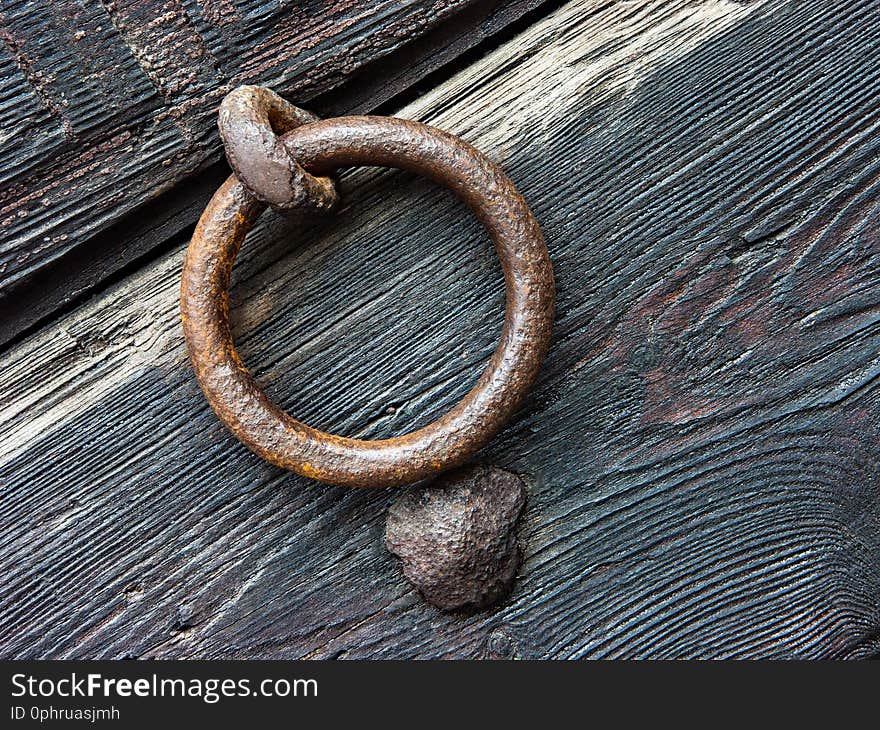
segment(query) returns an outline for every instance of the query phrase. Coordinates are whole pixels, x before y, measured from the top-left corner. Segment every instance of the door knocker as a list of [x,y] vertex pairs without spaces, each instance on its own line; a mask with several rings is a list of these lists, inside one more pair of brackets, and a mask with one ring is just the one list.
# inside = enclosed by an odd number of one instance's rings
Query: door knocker
[[[381,116],[352,116],[320,120],[262,87],[246,86],[232,91],[220,105],[219,125],[226,152],[234,173],[217,191],[202,214],[186,254],[181,285],[181,315],[190,358],[200,386],[217,416],[240,441],[269,462],[315,480],[354,487],[386,487],[414,482],[461,464],[489,442],[515,411],[535,379],[549,345],[554,301],[554,284],[550,259],[538,224],[522,196],[498,166],[474,148],[450,134],[414,121]],[[245,367],[234,347],[228,316],[228,290],[233,263],[244,238],[267,205],[282,211],[304,209],[330,210],[338,197],[330,174],[340,167],[360,165],[387,166],[411,171],[445,185],[467,204],[489,232],[503,267],[507,310],[499,343],[481,378],[455,407],[433,423],[402,436],[380,440],[361,440],[325,433],[301,423],[272,403]]]

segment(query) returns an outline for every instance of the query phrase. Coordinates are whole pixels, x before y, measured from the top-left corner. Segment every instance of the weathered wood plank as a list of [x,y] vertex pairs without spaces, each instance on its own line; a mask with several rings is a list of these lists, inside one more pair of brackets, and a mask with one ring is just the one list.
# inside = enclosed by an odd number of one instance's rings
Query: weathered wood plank
[[[221,152],[214,122],[216,106],[226,91],[243,82],[265,82],[302,103],[351,111],[366,104],[373,108],[542,4],[539,0],[439,0],[421,3],[377,2],[204,2],[193,0],[64,0],[12,0],[0,9],[0,163],[0,345],[194,224],[205,195],[219,175]],[[339,97],[340,87],[356,82],[359,93]],[[150,226],[159,208],[162,225]],[[198,172],[198,181],[182,183]]]
[[[334,490],[279,471],[251,455],[217,424],[187,368],[176,304],[182,250],[175,251],[10,352],[0,364],[0,655],[65,657],[478,657],[507,644],[517,656],[859,657],[877,652],[880,631],[880,220],[880,102],[871,92],[880,78],[880,24],[872,2],[653,2],[602,3],[576,0],[401,112],[452,130],[502,162],[543,221],[560,289],[555,343],[532,401],[483,457],[526,476],[531,488],[522,528],[525,562],[512,598],[494,611],[467,616],[442,614],[418,600],[381,544],[384,507],[394,493]],[[463,209],[428,185],[400,174],[360,172],[345,177],[348,205],[335,220],[295,225],[267,215],[243,251],[233,292],[235,327],[243,356],[279,403],[309,423],[350,435],[381,437],[425,423],[465,393],[494,346],[503,311],[500,272],[482,233]]]

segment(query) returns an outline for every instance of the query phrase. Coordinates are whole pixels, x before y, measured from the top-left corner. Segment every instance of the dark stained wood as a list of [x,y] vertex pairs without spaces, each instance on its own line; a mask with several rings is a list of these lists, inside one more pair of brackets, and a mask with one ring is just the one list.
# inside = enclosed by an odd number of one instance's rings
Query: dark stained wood
[[[207,407],[187,366],[177,312],[181,246],[11,350],[0,363],[0,651],[3,657],[481,657],[503,644],[519,657],[865,657],[880,650],[880,121],[879,20],[874,2],[633,2],[609,4],[575,0],[400,112],[458,133],[503,164],[542,221],[556,269],[559,298],[554,346],[531,402],[484,454],[484,460],[524,475],[530,488],[520,536],[526,554],[519,581],[506,604],[476,615],[442,614],[417,598],[382,545],[384,510],[395,493],[330,489],[280,471],[259,460],[227,434]],[[244,248],[233,291],[236,337],[245,360],[279,403],[310,424],[349,435],[379,438],[423,424],[451,405],[473,383],[494,345],[503,313],[500,269],[478,225],[449,197],[405,174],[360,172],[345,177],[346,208],[332,221],[289,223],[267,214]]]
[[532,0],[437,0],[423,3],[375,2],[292,2],[193,0],[92,0],[88,3],[12,0],[0,10],[0,306],[0,346],[104,282],[119,275],[188,230],[226,169],[215,128],[215,107],[227,90],[241,83],[268,83],[290,98],[328,114],[372,110],[541,6],[557,4]]

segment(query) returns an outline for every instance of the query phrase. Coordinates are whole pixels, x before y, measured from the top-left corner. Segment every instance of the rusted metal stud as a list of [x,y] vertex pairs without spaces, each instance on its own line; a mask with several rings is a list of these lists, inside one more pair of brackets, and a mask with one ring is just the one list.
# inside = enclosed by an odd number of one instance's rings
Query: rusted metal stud
[[386,519],[385,543],[387,548],[401,560],[404,574],[428,602],[446,611],[486,608],[508,594],[520,563],[520,552],[516,532],[517,522],[525,502],[526,492],[523,482],[517,475],[500,469],[478,466],[451,472],[428,485],[404,491],[390,507]]
[[[466,203],[487,229],[501,261],[506,287],[506,314],[499,344],[479,381],[452,410],[424,428],[395,438],[367,441],[323,433],[298,421],[271,402],[247,370],[234,348],[228,318],[228,288],[234,259],[246,235],[265,207],[235,175],[229,178],[214,195],[200,219],[186,255],[181,286],[181,313],[189,354],[198,380],[213,410],[232,433],[256,453],[276,465],[320,481],[356,487],[385,487],[413,482],[459,465],[488,443],[516,410],[536,377],[549,344],[553,314],[554,292],[552,268],[539,226],[526,203],[500,168],[471,146],[445,132],[416,122],[386,117],[357,116],[310,122],[286,132],[278,141],[290,159],[317,180],[345,166],[376,165],[406,169],[445,185]],[[246,174],[237,151],[232,157],[240,174]],[[260,94],[250,96],[259,104]],[[256,108],[261,119],[265,110]]]

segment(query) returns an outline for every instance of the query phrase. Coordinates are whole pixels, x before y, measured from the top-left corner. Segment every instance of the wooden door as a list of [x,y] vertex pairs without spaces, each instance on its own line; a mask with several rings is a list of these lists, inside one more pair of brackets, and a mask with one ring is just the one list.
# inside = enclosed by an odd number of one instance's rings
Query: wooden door
[[[880,649],[880,101],[880,19],[871,0],[805,3],[788,0],[663,2],[362,3],[132,2],[10,3],[3,8],[1,281],[4,349],[0,358],[0,645],[3,657],[396,658],[430,657],[867,657]],[[511,596],[486,612],[444,614],[421,600],[382,543],[385,510],[397,492],[329,488],[269,466],[236,441],[211,413],[188,366],[177,309],[182,255],[201,206],[226,173],[213,116],[224,91],[241,82],[262,82],[324,115],[369,110],[423,121],[459,135],[500,163],[528,200],[544,229],[559,290],[553,346],[529,402],[479,459],[522,475],[530,492],[519,531],[525,557]],[[333,432],[370,439],[399,434],[432,420],[468,391],[494,347],[504,311],[498,262],[480,226],[450,194],[404,173],[358,169],[342,177],[345,205],[334,218],[289,221],[267,212],[248,239],[234,274],[232,318],[240,352],[271,397],[303,421]]]

